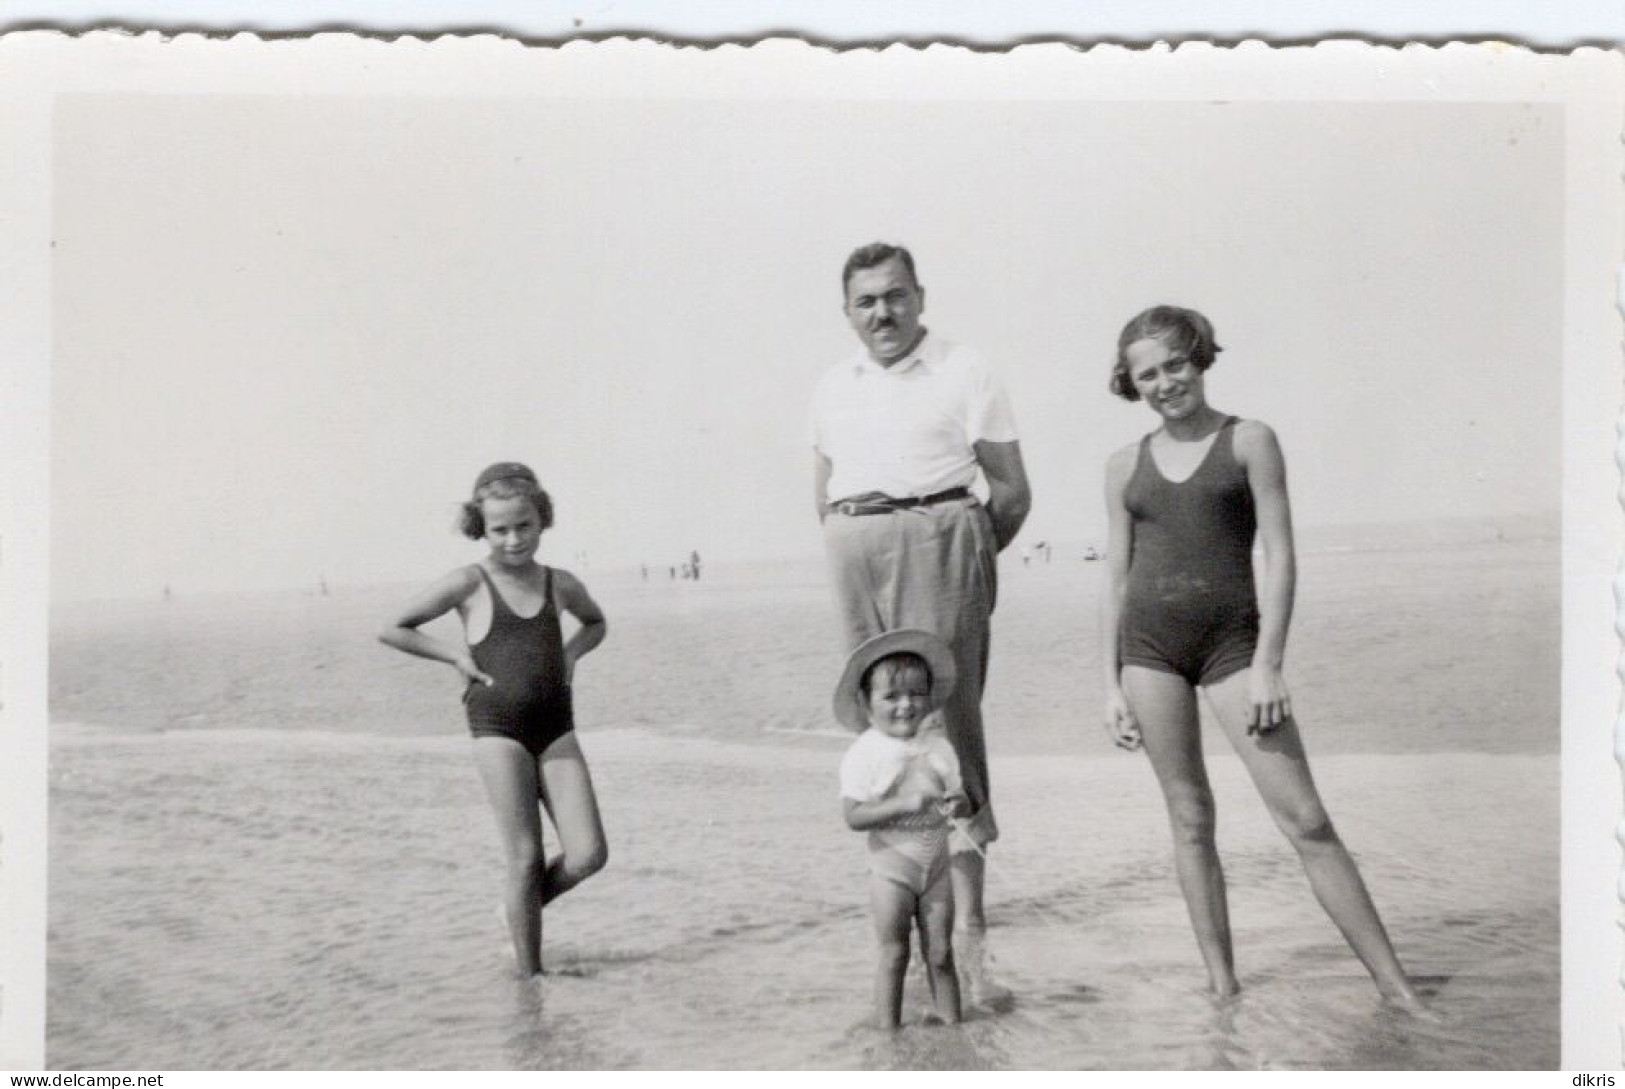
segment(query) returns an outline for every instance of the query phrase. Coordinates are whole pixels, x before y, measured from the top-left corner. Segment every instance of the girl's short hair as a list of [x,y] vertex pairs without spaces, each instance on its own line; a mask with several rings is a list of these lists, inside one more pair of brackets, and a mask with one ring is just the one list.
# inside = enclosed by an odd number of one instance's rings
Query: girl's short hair
[[1203,373],[1215,363],[1217,354],[1223,350],[1216,342],[1212,324],[1205,316],[1194,310],[1161,304],[1143,311],[1128,322],[1119,337],[1116,360],[1112,370],[1109,386],[1112,393],[1130,402],[1140,400],[1140,395],[1134,386],[1126,357],[1126,349],[1135,342],[1146,339],[1161,339],[1170,350],[1186,358]]
[[523,497],[530,499],[537,512],[542,530],[548,530],[553,524],[553,506],[548,494],[532,477],[521,475],[499,477],[479,486],[471,499],[462,505],[458,527],[464,536],[477,541],[484,537],[485,529],[482,502],[487,499],[507,499]]
[[908,651],[900,651],[877,659],[865,670],[860,679],[859,688],[862,695],[866,698],[871,694],[873,678],[884,667],[885,676],[894,676],[898,673],[908,671],[918,671],[924,675],[928,691],[934,682],[929,662],[922,656]]

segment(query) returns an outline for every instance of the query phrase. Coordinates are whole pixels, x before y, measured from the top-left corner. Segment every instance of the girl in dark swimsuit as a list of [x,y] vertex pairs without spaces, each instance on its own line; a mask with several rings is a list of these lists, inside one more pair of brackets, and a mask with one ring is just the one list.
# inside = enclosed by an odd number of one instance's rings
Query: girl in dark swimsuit
[[[1214,840],[1215,812],[1200,745],[1196,690],[1200,687],[1276,822],[1296,850],[1317,897],[1389,1001],[1414,1008],[1422,1002],[1405,975],[1358,871],[1330,821],[1313,782],[1281,670],[1295,587],[1295,562],[1283,456],[1272,431],[1262,423],[1229,417],[1208,405],[1203,381],[1218,351],[1208,319],[1193,311],[1158,306],[1137,316],[1123,329],[1110,388],[1127,401],[1145,400],[1162,420],[1162,428],[1116,453],[1108,462],[1109,582],[1102,609],[1107,731],[1120,748],[1146,750],[1163,792],[1173,831],[1176,869],[1213,991],[1222,996],[1237,993],[1224,879]],[[1262,539],[1265,563],[1261,595],[1254,588],[1251,554],[1255,534]]]
[[[464,696],[476,762],[495,813],[508,864],[505,915],[521,971],[528,976],[541,973],[541,906],[600,870],[607,860],[607,848],[591,777],[573,729],[570,682],[575,663],[605,638],[605,618],[581,582],[568,572],[539,565],[534,559],[542,532],[552,524],[551,502],[528,467],[502,462],[482,472],[463,511],[462,532],[490,546],[486,560],[452,572],[407,603],[380,635],[381,641],[405,652],[451,664],[466,682]],[[418,631],[419,626],[455,609],[464,623],[467,645],[450,643]],[[538,798],[556,827],[562,852],[549,863],[544,859]],[[560,625],[560,612],[570,613],[581,625],[566,643]]]

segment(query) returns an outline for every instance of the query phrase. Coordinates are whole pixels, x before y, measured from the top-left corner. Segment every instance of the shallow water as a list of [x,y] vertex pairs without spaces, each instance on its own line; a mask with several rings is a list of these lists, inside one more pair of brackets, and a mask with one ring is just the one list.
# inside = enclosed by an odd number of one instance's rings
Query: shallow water
[[[1519,541],[1416,550],[1303,555],[1287,667],[1296,710],[1312,752],[1556,752],[1558,736],[1559,558],[1553,541]],[[328,598],[300,595],[68,604],[52,614],[50,695],[53,719],[135,729],[310,729],[454,737],[462,727],[456,677],[449,669],[379,648],[373,633],[414,587],[343,590]],[[722,566],[700,583],[585,576],[610,619],[610,638],[582,666],[575,711],[582,726],[640,727],[749,743],[781,733],[830,731],[829,692],[843,660],[823,567],[804,563],[735,571]],[[992,754],[1112,752],[1099,725],[1098,598],[1105,565],[1061,562],[1025,568],[1003,557],[985,710]],[[441,621],[440,632],[455,637],[455,623]]]
[[[246,732],[127,735],[64,727],[53,748],[49,1062],[60,1067],[394,1068],[819,1067],[1045,1068],[1538,1067],[1557,1064],[1555,813],[1556,759],[1542,756],[1328,757],[1318,770],[1332,805],[1369,797],[1385,812],[1341,822],[1409,966],[1434,995],[1443,1025],[1388,1012],[1313,901],[1294,860],[1252,802],[1234,759],[1213,760],[1215,787],[1234,813],[1223,833],[1244,996],[1226,1005],[1208,1000],[1158,827],[1130,838],[1089,831],[1098,806],[1144,822],[1158,814],[1154,789],[1134,759],[1012,760],[990,886],[992,951],[1013,1003],[952,1028],[914,1026],[891,1038],[863,1028],[872,966],[860,838],[840,829],[827,771],[837,746],[754,748],[624,731],[587,739],[615,847],[609,869],[547,911],[545,945],[551,976],[537,986],[517,981],[495,911],[499,858],[462,741]],[[1426,791],[1464,775],[1486,795],[1426,800]],[[910,1021],[923,1011],[911,982]]]
[[1297,864],[1222,742],[1211,759],[1243,996],[1211,1001],[1171,869],[1162,805],[1145,760],[1109,751],[1095,722],[1090,628],[1098,567],[1005,572],[988,709],[1002,835],[989,867],[990,949],[1010,1003],[970,1010],[963,1026],[922,1026],[918,977],[911,976],[906,1029],[890,1036],[865,1028],[872,968],[862,841],[839,822],[834,770],[847,739],[827,729],[832,621],[817,570],[699,584],[605,584],[612,640],[581,668],[582,730],[612,842],[609,868],[547,911],[544,948],[551,975],[539,984],[518,981],[495,909],[501,872],[498,848],[445,675],[370,642],[389,593],[74,607],[55,618],[47,1060],[64,1068],[1538,1068],[1558,1065],[1556,571],[1533,546],[1308,558],[1290,672],[1323,791],[1408,967],[1434,999],[1437,1024],[1387,1010],[1313,899]]

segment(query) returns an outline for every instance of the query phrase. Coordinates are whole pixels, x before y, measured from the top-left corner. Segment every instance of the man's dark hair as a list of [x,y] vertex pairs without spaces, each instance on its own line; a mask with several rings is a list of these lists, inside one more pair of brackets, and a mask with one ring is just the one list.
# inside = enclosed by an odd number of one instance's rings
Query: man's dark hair
[[899,259],[908,273],[914,287],[917,291],[920,286],[912,255],[905,247],[882,242],[875,242],[855,249],[846,261],[842,275],[842,296],[844,301],[850,280],[857,271],[878,266],[893,258]]

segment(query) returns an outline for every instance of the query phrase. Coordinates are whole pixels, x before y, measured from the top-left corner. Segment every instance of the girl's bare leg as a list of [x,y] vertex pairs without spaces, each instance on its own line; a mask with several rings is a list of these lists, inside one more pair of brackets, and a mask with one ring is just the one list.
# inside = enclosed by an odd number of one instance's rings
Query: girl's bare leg
[[921,937],[921,952],[931,983],[934,1006],[937,1016],[947,1024],[961,1021],[961,1005],[958,979],[951,941],[954,921],[955,903],[954,887],[945,875],[923,893],[918,899],[915,911]]
[[909,956],[911,927],[913,923],[915,898],[912,892],[896,882],[871,875],[870,882],[871,914],[877,940],[878,964],[874,992],[875,1011],[877,1027],[894,1030],[900,1025],[905,973]]
[[1296,723],[1289,721],[1265,734],[1247,734],[1248,671],[1244,670],[1204,690],[1221,725],[1243,761],[1273,820],[1296,849],[1318,902],[1330,916],[1386,998],[1405,1005],[1419,1006],[1423,1003],[1406,976],[1355,863],[1334,828],[1315,786]]
[[507,866],[504,907],[519,969],[527,977],[541,973],[541,897],[543,858],[541,821],[537,804],[537,762],[521,744],[507,737],[482,736],[473,738],[475,761],[495,816]]
[[558,739],[545,750],[538,762],[540,798],[559,836],[562,852],[546,867],[541,886],[541,903],[546,904],[602,869],[608,858],[607,843],[589,771],[575,734],[571,732]]
[[1196,694],[1180,676],[1135,666],[1122,669],[1122,685],[1131,708],[1140,725],[1144,746],[1161,787],[1172,828],[1176,872],[1213,991],[1220,996],[1234,995],[1240,988],[1235,977],[1225,882],[1215,843],[1216,810],[1202,755]]

